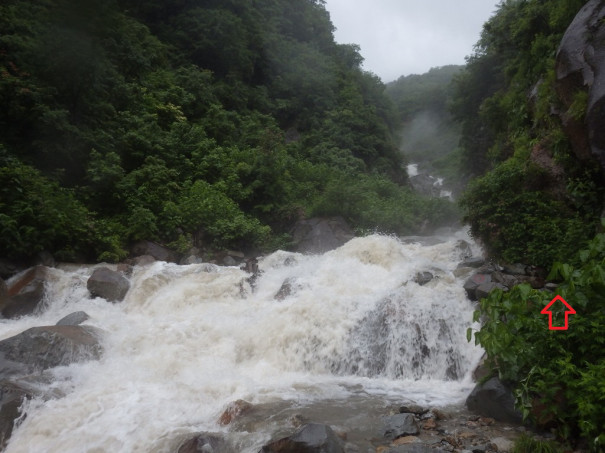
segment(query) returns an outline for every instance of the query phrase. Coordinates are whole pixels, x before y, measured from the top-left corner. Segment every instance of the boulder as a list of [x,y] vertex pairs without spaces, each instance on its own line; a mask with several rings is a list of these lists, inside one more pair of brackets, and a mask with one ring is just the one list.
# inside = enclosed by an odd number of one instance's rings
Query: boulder
[[478,286],[475,290],[475,296],[478,301],[484,298],[488,297],[489,293],[495,289],[501,289],[506,291],[509,289],[501,283],[490,282],[484,283]]
[[184,265],[201,264],[203,263],[203,259],[195,255],[190,255],[180,260],[182,261],[178,264]]
[[277,293],[275,294],[274,299],[279,300],[283,300],[294,292],[297,287],[296,286],[297,279],[294,277],[289,277],[285,279]]
[[[567,110],[560,113],[563,126],[570,139],[574,153],[581,159],[586,159],[592,155],[605,168],[605,112],[605,4],[599,0],[589,0],[578,13],[566,31],[560,44],[556,57],[556,91]],[[585,115],[577,116],[573,111],[577,93],[588,90],[588,97]]]
[[261,448],[260,453],[345,453],[337,436],[329,426],[321,424],[311,423],[302,427],[298,432],[291,436],[270,443]]
[[483,384],[478,384],[467,398],[466,405],[469,410],[486,417],[490,417],[503,422],[520,424],[522,421],[522,415],[514,406],[514,397],[510,388],[503,384],[497,377],[493,377]]
[[180,257],[178,253],[164,246],[151,241],[144,240],[136,243],[131,250],[133,255],[137,256],[144,255],[152,256],[155,260],[169,262],[178,263]]
[[477,273],[472,276],[464,283],[463,287],[465,290],[469,299],[473,300],[477,300],[476,290],[479,286],[492,281],[490,274]]
[[30,398],[34,395],[26,388],[14,383],[3,380],[0,384],[0,451],[4,449],[11,435],[15,425],[15,421],[19,419],[23,415],[20,410],[22,404],[25,398]]
[[130,287],[129,281],[120,273],[109,269],[105,267],[96,268],[87,282],[87,287],[93,297],[100,297],[112,302],[117,301],[122,301]]
[[225,440],[219,435],[202,433],[196,435],[183,443],[182,443],[177,452],[178,453],[209,453],[207,452],[216,453],[223,452],[227,453],[233,451],[225,446]]
[[57,326],[68,325],[76,326],[84,322],[90,318],[88,314],[83,311],[77,311],[66,316],[60,320],[56,324]]
[[415,277],[414,280],[418,285],[422,286],[430,282],[434,278],[433,274],[427,271],[423,271],[425,272],[418,272]]
[[440,448],[434,448],[428,445],[422,444],[406,444],[408,445],[403,445],[391,447],[384,450],[383,449],[383,453],[445,453],[448,451]]
[[473,268],[478,268],[484,265],[485,263],[485,259],[480,257],[470,257],[468,258],[467,258],[458,265],[458,268],[468,267]]
[[0,379],[36,372],[54,367],[88,360],[99,359],[102,351],[100,343],[101,330],[88,326],[64,326],[48,326],[31,328],[13,337],[0,341]]
[[297,221],[292,231],[292,235],[295,251],[302,253],[316,254],[321,253],[338,248],[354,237],[354,233],[346,222],[342,217],[337,217],[333,218],[315,218]]
[[248,412],[253,408],[252,404],[240,399],[233,402],[228,405],[227,409],[223,412],[218,421],[219,425],[224,426],[229,424],[235,419],[243,415]]
[[502,270],[505,274],[514,275],[525,275],[526,273],[527,266],[523,264],[519,263],[515,263],[513,264],[503,264],[502,266]]
[[383,418],[384,424],[384,437],[390,440],[394,440],[403,436],[411,436],[419,434],[420,431],[414,415],[410,413],[401,413],[391,416],[385,417]]
[[15,318],[32,314],[41,308],[45,293],[45,287],[49,277],[48,267],[42,266],[35,266],[27,271],[19,277],[8,287],[7,298],[1,312],[3,317],[8,318]]

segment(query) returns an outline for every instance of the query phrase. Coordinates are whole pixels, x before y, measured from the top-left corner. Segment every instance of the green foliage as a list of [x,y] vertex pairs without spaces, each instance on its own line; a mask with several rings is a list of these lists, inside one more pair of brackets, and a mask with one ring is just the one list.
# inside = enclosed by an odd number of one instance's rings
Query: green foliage
[[561,453],[562,449],[560,448],[551,441],[542,441],[535,439],[530,436],[526,434],[522,434],[521,436],[516,439],[513,447],[510,453]]
[[[497,290],[480,302],[480,311],[475,312],[475,319],[485,318],[484,326],[475,334],[475,340],[485,348],[491,365],[498,371],[500,378],[513,384],[516,390],[517,404],[525,416],[535,421],[538,425],[555,427],[561,438],[570,440],[580,436],[586,439],[594,451],[600,451],[605,434],[605,353],[605,235],[599,234],[576,258],[578,265],[555,263],[549,278],[562,279],[557,291],[578,313],[570,316],[568,330],[554,331],[548,329],[548,316],[539,313],[551,301],[553,294],[533,289],[527,284],[517,286],[507,293]],[[564,325],[563,309],[553,307],[553,325]]]

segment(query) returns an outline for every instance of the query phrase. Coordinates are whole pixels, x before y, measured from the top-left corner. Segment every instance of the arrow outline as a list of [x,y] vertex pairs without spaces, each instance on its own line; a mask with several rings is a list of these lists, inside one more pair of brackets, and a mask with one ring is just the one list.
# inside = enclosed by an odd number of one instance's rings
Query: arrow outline
[[[559,295],[557,295],[552,299],[550,303],[541,310],[540,314],[548,314],[549,318],[549,330],[568,330],[568,318],[569,314],[577,314],[575,310]],[[552,325],[553,321],[553,314],[550,308],[557,300],[561,301],[565,306],[567,308],[564,313],[565,317],[565,322],[563,327],[557,327]]]

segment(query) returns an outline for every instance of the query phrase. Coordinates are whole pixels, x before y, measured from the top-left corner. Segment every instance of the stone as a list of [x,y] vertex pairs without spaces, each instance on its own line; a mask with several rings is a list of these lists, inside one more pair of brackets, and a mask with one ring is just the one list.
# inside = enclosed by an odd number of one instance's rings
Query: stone
[[15,383],[4,381],[0,383],[0,450],[4,450],[15,426],[15,422],[23,416],[20,408],[25,398],[31,398],[33,395],[29,390]]
[[488,297],[489,293],[495,289],[500,289],[506,291],[509,289],[502,284],[493,282],[487,282],[489,283],[484,283],[478,286],[475,290],[475,296],[478,301],[484,298]]
[[128,277],[132,276],[134,269],[135,268],[131,265],[126,263],[120,263],[116,265],[116,270],[124,275]]
[[150,241],[144,240],[136,243],[132,248],[132,254],[136,256],[143,255],[148,255],[159,261],[178,263],[180,257],[178,253],[160,244]]
[[500,453],[504,453],[509,452],[512,450],[514,443],[511,439],[506,438],[502,437],[497,437],[492,439],[491,438],[491,443],[497,446],[497,451]]
[[292,294],[294,290],[294,286],[296,282],[296,278],[292,277],[289,277],[285,279],[277,293],[275,294],[274,299],[281,301]]
[[229,404],[225,411],[223,412],[218,421],[219,425],[224,426],[228,425],[235,419],[246,413],[250,412],[253,408],[252,404],[240,399],[233,402]]
[[481,273],[477,273],[472,276],[468,279],[466,281],[463,286],[466,292],[469,299],[472,300],[477,300],[476,290],[480,285],[491,282],[491,275]]
[[90,318],[88,314],[83,311],[78,311],[68,315],[61,319],[56,323],[57,326],[66,325],[70,325],[75,326],[80,324],[84,322]]
[[122,301],[124,298],[130,287],[129,281],[120,273],[105,267],[101,267],[94,270],[87,282],[87,287],[93,297],[101,297],[111,302]]
[[411,413],[416,415],[419,416],[423,415],[429,412],[429,409],[423,407],[415,404],[411,404],[409,405],[401,406],[399,409],[399,413]]
[[187,257],[182,259],[179,264],[184,265],[201,264],[203,263],[203,259],[199,257],[194,255],[191,255]]
[[215,453],[224,452],[226,453],[232,451],[226,447],[224,439],[218,435],[212,434],[200,433],[182,443],[178,449],[177,453]]
[[556,283],[549,282],[545,284],[544,287],[546,289],[549,291],[553,292],[554,291],[558,288],[558,284]]
[[224,266],[236,266],[238,263],[234,258],[228,255],[223,258],[222,262]]
[[1,312],[3,317],[8,318],[16,318],[22,316],[29,315],[39,310],[43,304],[46,284],[49,279],[49,275],[48,268],[44,266],[35,266],[27,271],[18,278],[8,287],[7,298]]
[[504,385],[497,377],[493,377],[483,384],[478,384],[467,398],[466,405],[469,410],[485,417],[490,417],[496,420],[509,423],[521,424],[522,420],[522,415],[514,406],[514,397],[510,388]]
[[430,418],[423,422],[422,428],[426,430],[433,430],[437,428],[437,424],[435,418]]
[[153,256],[149,255],[142,255],[134,258],[132,261],[135,266],[147,266],[154,263],[156,261],[157,261]]
[[463,260],[471,259],[473,252],[472,254],[472,249],[470,245],[467,241],[463,240],[458,240],[456,243],[455,248],[456,254],[457,252],[458,259],[465,259]]
[[[599,0],[590,0],[583,6],[565,32],[556,55],[555,75],[556,73],[555,89],[564,106],[560,115],[564,129],[570,140],[574,153],[581,161],[593,157],[605,168],[605,114],[605,4]],[[585,115],[580,119],[572,112],[577,93],[589,91]]]
[[14,336],[0,341],[0,379],[41,371],[50,368],[77,362],[100,359],[102,348],[100,343],[101,333],[99,329],[89,326],[71,326],[63,325],[59,326],[34,327]]
[[465,260],[458,264],[458,268],[468,267],[473,268],[479,268],[485,264],[485,259],[480,257],[470,257],[465,259]]
[[403,436],[405,437],[401,437],[394,440],[391,445],[394,446],[398,446],[411,444],[420,442],[419,438],[415,436]]
[[414,280],[418,285],[422,286],[428,283],[432,280],[433,280],[434,276],[433,274],[427,271],[423,271],[425,272],[418,272],[415,277]]
[[526,275],[526,270],[527,266],[523,264],[519,263],[515,263],[513,264],[503,264],[502,267],[502,271],[507,274],[512,275]]
[[310,254],[317,254],[326,252],[337,248],[343,245],[354,237],[354,233],[346,222],[342,217],[335,217],[331,218],[315,218],[300,220],[295,224],[291,232],[293,241],[294,251]]
[[339,439],[331,428],[327,425],[311,423],[304,426],[292,436],[286,437],[270,443],[262,447],[259,453],[344,453],[344,450]]
[[486,377],[492,374],[491,370],[487,363],[487,356],[488,355],[484,354],[477,365],[472,374],[474,382],[477,382],[482,380]]
[[384,437],[390,440],[394,440],[399,437],[419,434],[419,428],[414,416],[408,412],[387,417],[383,417],[384,427]]
[[56,263],[54,258],[50,252],[46,251],[40,251],[36,256],[34,262],[37,265],[41,265],[47,267],[51,267],[49,268],[55,267]]

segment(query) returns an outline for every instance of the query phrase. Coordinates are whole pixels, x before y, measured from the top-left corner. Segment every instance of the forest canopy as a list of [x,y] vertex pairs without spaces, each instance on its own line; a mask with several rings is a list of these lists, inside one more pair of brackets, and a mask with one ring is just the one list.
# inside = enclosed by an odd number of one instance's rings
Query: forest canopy
[[185,250],[192,246],[268,249],[288,246],[287,231],[300,216],[342,215],[358,229],[406,233],[418,232],[420,225],[445,223],[456,215],[452,205],[442,200],[422,199],[408,189],[404,161],[394,141],[395,111],[379,78],[361,68],[362,59],[357,46],[334,43],[333,27],[322,1],[213,0],[111,0],[96,2],[6,0],[0,6],[0,160],[3,196],[0,201],[0,254],[17,260],[47,249],[63,260],[119,260],[126,256],[129,242],[146,238]]

